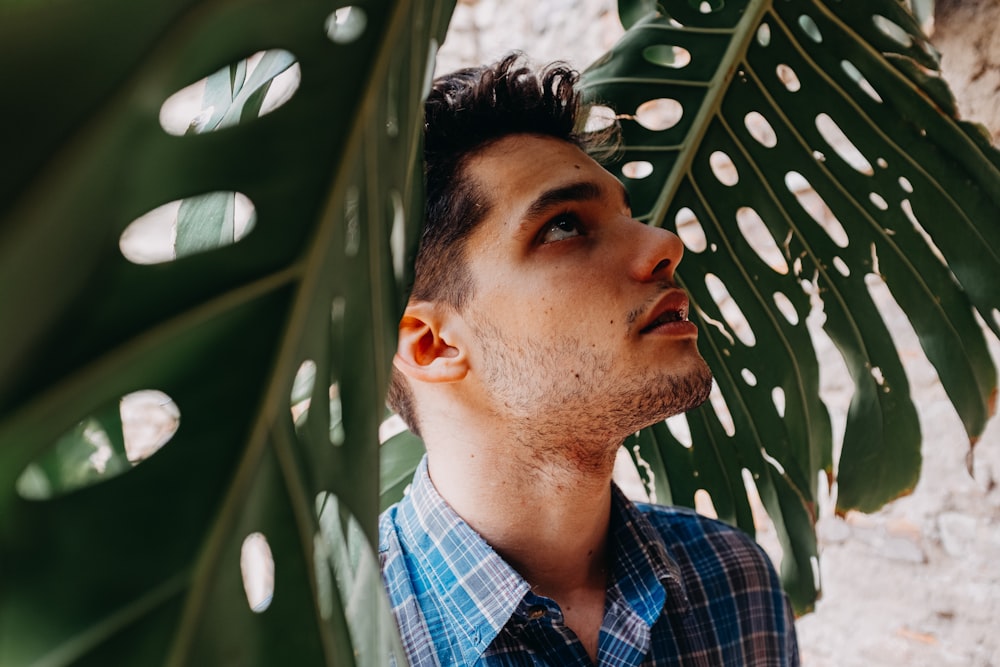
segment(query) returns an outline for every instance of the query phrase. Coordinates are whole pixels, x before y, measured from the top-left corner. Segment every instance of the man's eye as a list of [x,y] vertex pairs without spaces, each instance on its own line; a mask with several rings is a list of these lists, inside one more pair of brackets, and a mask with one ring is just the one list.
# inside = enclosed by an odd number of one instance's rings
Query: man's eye
[[548,222],[541,231],[539,239],[542,244],[559,241],[582,235],[583,231],[581,223],[574,215],[568,214],[561,214]]

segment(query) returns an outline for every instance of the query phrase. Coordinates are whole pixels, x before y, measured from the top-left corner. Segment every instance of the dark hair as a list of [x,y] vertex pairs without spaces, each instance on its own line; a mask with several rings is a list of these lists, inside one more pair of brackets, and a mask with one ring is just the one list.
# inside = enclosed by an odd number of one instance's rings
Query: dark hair
[[[562,139],[585,150],[605,144],[615,132],[583,133],[580,94],[575,88],[579,74],[564,63],[553,63],[537,73],[524,65],[520,54],[513,53],[493,65],[459,70],[435,79],[424,107],[425,221],[416,260],[411,299],[440,302],[460,311],[473,295],[474,286],[464,255],[466,241],[494,204],[466,174],[464,168],[470,158],[494,142],[513,134],[536,134]],[[405,378],[394,367],[387,401],[414,432],[419,433],[411,392]]]

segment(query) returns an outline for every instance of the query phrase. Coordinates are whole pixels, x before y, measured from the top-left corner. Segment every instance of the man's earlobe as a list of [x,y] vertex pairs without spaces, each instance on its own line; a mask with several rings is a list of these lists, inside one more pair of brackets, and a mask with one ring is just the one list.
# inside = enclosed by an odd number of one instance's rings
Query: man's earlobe
[[447,325],[450,314],[440,305],[424,302],[417,302],[408,305],[399,325],[397,352],[394,358],[394,365],[411,379],[424,382],[453,382],[463,379],[468,371],[467,357],[458,341],[452,340]]

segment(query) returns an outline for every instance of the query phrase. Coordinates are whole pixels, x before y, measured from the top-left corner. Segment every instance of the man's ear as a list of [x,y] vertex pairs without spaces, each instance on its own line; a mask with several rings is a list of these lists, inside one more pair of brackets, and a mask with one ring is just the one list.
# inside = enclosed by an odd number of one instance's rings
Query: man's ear
[[468,373],[468,361],[464,347],[457,334],[460,318],[452,309],[437,303],[420,301],[409,303],[400,321],[397,351],[393,364],[403,373],[414,380],[431,383],[460,381]]

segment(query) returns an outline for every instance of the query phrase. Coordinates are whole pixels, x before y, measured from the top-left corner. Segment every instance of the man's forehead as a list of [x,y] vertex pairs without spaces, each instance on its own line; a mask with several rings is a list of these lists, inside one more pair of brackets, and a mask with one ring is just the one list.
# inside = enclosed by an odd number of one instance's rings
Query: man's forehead
[[485,147],[467,162],[468,174],[478,187],[491,201],[494,211],[518,218],[541,213],[548,206],[582,200],[607,198],[628,205],[627,193],[621,183],[600,165],[573,143],[553,137],[517,134],[505,137]]

